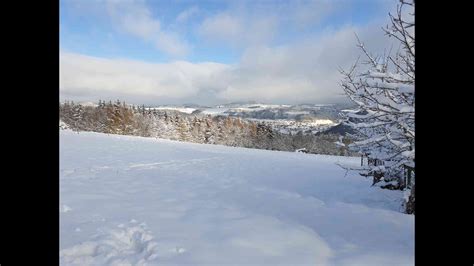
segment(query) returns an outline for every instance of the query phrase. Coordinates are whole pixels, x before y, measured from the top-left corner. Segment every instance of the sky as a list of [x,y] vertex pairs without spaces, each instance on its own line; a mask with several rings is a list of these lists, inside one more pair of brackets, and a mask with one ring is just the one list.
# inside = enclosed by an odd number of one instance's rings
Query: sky
[[347,101],[340,84],[342,77],[338,69],[348,69],[361,53],[356,46],[356,34],[372,53],[382,53],[390,48],[390,40],[384,35],[382,28],[389,23],[388,14],[396,9],[397,0],[317,0],[313,1],[285,0],[238,1],[212,0],[60,0],[60,100],[91,101],[120,99],[133,104],[198,104],[209,105],[233,102],[250,101],[285,104],[312,103],[334,103]]

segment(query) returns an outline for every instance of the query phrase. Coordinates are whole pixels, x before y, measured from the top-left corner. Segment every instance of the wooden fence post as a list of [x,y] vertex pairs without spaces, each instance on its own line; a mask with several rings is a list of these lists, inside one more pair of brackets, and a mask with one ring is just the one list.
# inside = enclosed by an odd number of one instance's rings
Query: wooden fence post
[[407,187],[410,186],[411,188],[411,177],[412,169],[410,168],[408,168],[408,180]]

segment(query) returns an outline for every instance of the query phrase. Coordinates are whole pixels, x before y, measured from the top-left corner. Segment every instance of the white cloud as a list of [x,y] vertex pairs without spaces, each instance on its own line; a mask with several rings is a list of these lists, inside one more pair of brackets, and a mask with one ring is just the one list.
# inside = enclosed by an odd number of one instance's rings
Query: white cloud
[[310,1],[298,1],[290,6],[286,7],[286,9],[289,9],[289,14],[287,17],[288,20],[294,23],[299,27],[305,27],[312,26],[320,22],[324,18],[334,11],[336,10],[336,6],[341,4],[340,2],[328,0],[312,0]]
[[277,18],[272,15],[268,15],[259,17],[255,17],[246,13],[239,14],[235,13],[222,12],[206,18],[198,28],[198,35],[210,41],[224,42],[225,44],[246,46],[251,45],[262,44],[272,40],[277,32],[278,22]]
[[381,23],[374,23],[366,27],[345,27],[341,29],[328,31],[321,36],[308,38],[302,41],[282,46],[253,46],[246,49],[237,65],[230,65],[211,63],[193,63],[182,61],[161,64],[119,59],[104,59],[68,53],[61,53],[61,93],[64,97],[85,97],[90,96],[93,100],[100,96],[104,99],[132,98],[139,103],[154,100],[172,99],[183,102],[212,103],[241,100],[250,100],[287,103],[308,102],[333,102],[344,98],[339,83],[341,76],[338,71],[338,67],[348,68],[355,60],[360,53],[356,46],[355,31],[361,39],[366,42],[368,48],[375,52],[383,52],[389,43],[380,28]]
[[338,71],[339,67],[347,69],[356,59],[360,52],[356,46],[355,32],[361,39],[366,41],[368,48],[375,53],[383,53],[385,47],[388,47],[389,42],[382,32],[378,22],[369,26],[360,28],[346,27],[339,30],[328,31],[320,37],[308,39],[288,45],[275,47],[261,46],[248,48],[244,53],[238,66],[225,72],[223,76],[227,81],[228,86],[222,90],[218,92],[217,96],[226,100],[256,100],[272,102],[329,102],[344,99],[339,83],[342,77]]
[[177,34],[170,32],[160,32],[159,36],[156,40],[155,44],[158,49],[163,51],[171,55],[177,56],[180,57],[185,56],[189,51],[191,46],[183,42]]
[[[132,99],[138,103],[148,103],[168,101],[180,102],[213,103],[242,100],[250,100],[287,103],[308,102],[332,102],[344,98],[338,82],[342,79],[337,67],[348,68],[360,53],[356,46],[355,31],[371,51],[382,52],[389,44],[381,29],[389,20],[377,21],[365,26],[346,25],[340,28],[324,28],[319,25],[327,16],[349,6],[346,1],[312,0],[240,2],[231,2],[226,10],[208,11],[193,5],[170,19],[172,23],[165,25],[165,20],[159,20],[143,0],[96,0],[94,5],[83,4],[83,1],[70,0],[77,4],[73,9],[79,13],[91,10],[97,16],[110,19],[117,30],[149,43],[159,50],[176,57],[186,56],[192,47],[181,35],[196,29],[195,47],[207,49],[205,42],[214,42],[220,48],[225,45],[236,46],[241,53],[239,61],[232,65],[213,63],[192,63],[184,61],[177,61],[166,63],[150,63],[121,59],[106,59],[71,53],[61,53],[61,98],[66,99],[80,98],[85,100],[110,99]],[[383,9],[389,9],[385,3]]]
[[164,30],[159,20],[153,17],[151,12],[145,4],[144,0],[107,0],[107,10],[110,17],[118,30],[152,43],[156,47],[160,50],[170,55],[178,57],[183,57],[189,52],[190,46],[177,34]]
[[243,22],[238,18],[229,14],[218,14],[209,18],[205,19],[201,26],[199,30],[201,34],[212,39],[228,41],[232,41],[236,38],[241,35],[244,29],[243,26]]
[[210,87],[215,74],[228,67],[217,63],[201,63],[195,64],[183,61],[177,61],[165,64],[156,64],[120,59],[107,59],[87,56],[71,53],[60,53],[60,90],[63,98],[81,96],[88,96],[95,99],[99,96],[112,98],[133,96],[137,98],[145,99],[151,97],[156,99],[160,97],[177,98],[190,97],[197,94],[200,89]]
[[278,35],[302,30],[304,28],[312,27],[324,18],[336,10],[336,6],[341,4],[336,1],[323,0],[301,1],[296,0],[287,2],[239,2],[225,10],[220,11],[204,19],[197,30],[198,35],[206,40],[213,42],[228,44],[232,46],[238,45],[242,47],[247,47],[257,45],[270,44]]
[[177,15],[179,16],[176,17],[176,21],[180,23],[184,23],[190,19],[193,16],[199,13],[200,10],[199,9],[197,6],[193,6],[187,9],[186,9]]

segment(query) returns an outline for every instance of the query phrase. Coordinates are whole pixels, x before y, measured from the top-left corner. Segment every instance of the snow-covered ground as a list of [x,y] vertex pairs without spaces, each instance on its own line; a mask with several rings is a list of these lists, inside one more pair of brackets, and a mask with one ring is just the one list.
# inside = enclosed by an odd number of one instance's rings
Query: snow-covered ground
[[368,265],[414,265],[414,216],[398,212],[402,193],[370,187],[370,181],[353,173],[347,173],[334,163],[359,164],[359,158],[311,155],[298,153],[258,150],[211,145],[184,143],[158,139],[60,130],[60,260],[62,265]]
[[250,118],[247,120],[261,122],[271,126],[272,129],[284,134],[296,134],[300,131],[305,132],[310,132],[310,134],[315,134],[319,132],[323,131],[337,125],[338,123],[328,119],[311,119],[299,121],[280,119],[270,120],[272,119],[254,119]]
[[206,114],[213,115],[228,115],[225,112],[229,110],[231,108],[204,108],[206,109],[202,109],[202,113],[208,115]]
[[62,130],[70,129],[68,128],[70,127],[61,120],[59,122],[59,128]]
[[178,111],[184,113],[190,114],[196,110],[195,108],[176,107],[175,107],[150,107],[145,109],[159,110],[163,110]]

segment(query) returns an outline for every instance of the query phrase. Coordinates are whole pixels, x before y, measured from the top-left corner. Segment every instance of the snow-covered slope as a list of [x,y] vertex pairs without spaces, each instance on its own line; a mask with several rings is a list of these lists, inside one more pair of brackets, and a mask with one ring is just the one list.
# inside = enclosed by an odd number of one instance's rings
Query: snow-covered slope
[[370,188],[370,181],[355,174],[348,174],[334,163],[339,162],[358,164],[359,158],[311,155],[299,153],[280,152],[177,142],[157,139],[62,130],[60,134],[60,256],[62,265],[310,265],[414,265],[414,217],[398,212],[400,192]]

